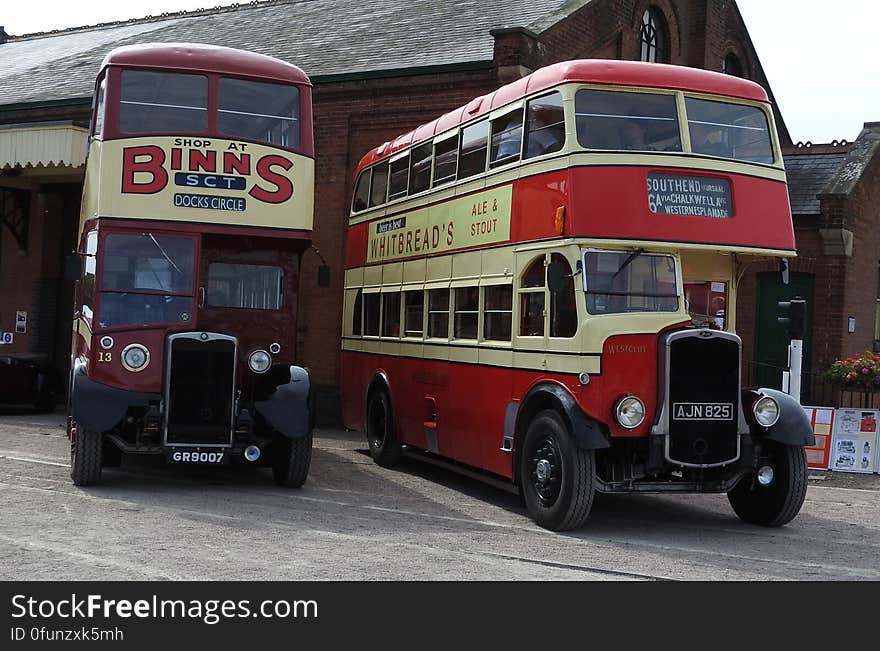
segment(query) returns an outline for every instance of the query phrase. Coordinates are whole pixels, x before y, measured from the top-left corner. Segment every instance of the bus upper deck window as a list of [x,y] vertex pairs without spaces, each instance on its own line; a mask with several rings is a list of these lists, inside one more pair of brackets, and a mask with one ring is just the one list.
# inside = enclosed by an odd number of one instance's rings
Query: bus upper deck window
[[392,160],[390,164],[389,199],[390,200],[406,196],[408,189],[409,155],[407,152],[403,157]]
[[370,194],[370,201],[369,206],[374,207],[385,203],[388,189],[389,165],[387,161],[372,168],[372,178]]
[[360,175],[357,182],[352,207],[353,212],[358,212],[367,208],[369,204],[370,192],[371,170],[366,168]]
[[200,75],[132,70],[123,70],[122,75],[119,114],[119,129],[126,133],[189,133],[206,131],[207,125],[208,78]]
[[521,108],[499,117],[492,121],[492,127],[490,167],[504,165],[519,160],[522,147],[522,132],[523,112]]
[[414,148],[411,153],[411,163],[409,175],[409,194],[415,194],[426,190],[430,187],[433,144],[429,142]]
[[218,128],[221,133],[279,145],[286,147],[297,147],[300,142],[299,89],[293,86],[228,78],[221,78],[219,84],[218,107]]
[[103,132],[105,105],[106,80],[102,79],[99,85],[95,105],[95,110],[93,118],[91,136],[101,136]]
[[768,122],[765,112],[758,107],[692,98],[685,98],[692,152],[696,153],[767,164],[774,162]]
[[554,152],[560,150],[564,144],[565,136],[564,114],[561,94],[557,91],[548,95],[532,100],[528,104],[526,113],[527,117],[526,152],[525,157],[529,158]]
[[577,92],[575,103],[578,143],[584,147],[590,149],[628,151],[682,151],[675,97],[670,94],[644,93],[582,89]]
[[462,129],[459,157],[458,178],[463,179],[486,171],[489,128],[488,120],[483,120]]
[[454,180],[456,176],[457,166],[458,138],[451,137],[434,144],[434,164],[433,185],[436,186],[440,184]]

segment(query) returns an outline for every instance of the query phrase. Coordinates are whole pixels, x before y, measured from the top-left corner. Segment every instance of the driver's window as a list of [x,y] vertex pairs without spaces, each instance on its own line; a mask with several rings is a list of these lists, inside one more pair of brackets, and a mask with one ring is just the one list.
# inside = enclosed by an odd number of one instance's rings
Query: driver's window
[[91,231],[87,236],[83,268],[82,309],[82,313],[84,317],[90,320],[93,318],[93,314],[95,287],[96,258],[98,235],[97,231]]
[[574,283],[571,266],[565,256],[559,253],[553,253],[550,260],[550,264],[562,269],[562,287],[556,291],[550,291],[550,337],[575,337],[578,323]]

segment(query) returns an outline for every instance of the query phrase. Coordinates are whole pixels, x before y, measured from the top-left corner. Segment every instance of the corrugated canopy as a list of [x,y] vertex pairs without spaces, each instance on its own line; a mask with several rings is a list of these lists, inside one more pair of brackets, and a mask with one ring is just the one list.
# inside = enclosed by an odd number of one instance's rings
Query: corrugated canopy
[[22,125],[6,125],[0,128],[0,169],[32,167],[80,167],[84,165],[88,146],[88,129],[68,123],[41,123]]

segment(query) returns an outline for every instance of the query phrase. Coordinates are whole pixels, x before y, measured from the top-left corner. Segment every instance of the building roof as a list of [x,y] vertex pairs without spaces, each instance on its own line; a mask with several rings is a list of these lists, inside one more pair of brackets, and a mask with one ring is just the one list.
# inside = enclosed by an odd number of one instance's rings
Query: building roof
[[323,0],[268,0],[253,3],[24,36],[10,36],[8,42],[0,44],[0,85],[5,90],[0,99],[0,108],[33,103],[44,103],[90,97],[101,60],[114,47],[150,42],[195,42],[244,49],[280,58],[301,67],[310,77],[377,72],[472,63],[488,64],[493,60],[494,40],[490,30],[522,27],[539,33],[580,8],[592,0],[457,0],[449,3],[432,0],[372,0],[366,12],[363,4]]
[[862,175],[880,147],[880,122],[864,123],[864,127],[855,141],[816,145],[799,143],[797,147],[788,148],[784,153],[784,157],[792,214],[796,216],[820,215],[820,197],[826,195],[847,196],[855,189]]
[[820,203],[817,195],[822,193],[846,157],[846,152],[842,151],[831,153],[814,153],[806,150],[802,153],[784,155],[784,159],[792,214],[796,216],[820,215]]

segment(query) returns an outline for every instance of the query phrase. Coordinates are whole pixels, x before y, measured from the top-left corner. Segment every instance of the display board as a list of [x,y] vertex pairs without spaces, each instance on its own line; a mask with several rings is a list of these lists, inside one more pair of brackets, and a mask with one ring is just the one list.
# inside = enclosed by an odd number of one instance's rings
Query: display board
[[811,424],[815,437],[816,445],[805,447],[808,468],[815,469],[828,470],[831,459],[833,426],[835,415],[835,409],[830,407],[815,407],[805,406],[804,410]]
[[878,440],[878,419],[880,419],[880,411],[868,409],[837,409],[834,418],[832,443],[829,470],[864,473],[876,472],[877,465],[876,461]]

